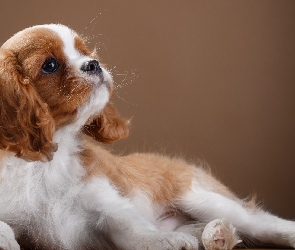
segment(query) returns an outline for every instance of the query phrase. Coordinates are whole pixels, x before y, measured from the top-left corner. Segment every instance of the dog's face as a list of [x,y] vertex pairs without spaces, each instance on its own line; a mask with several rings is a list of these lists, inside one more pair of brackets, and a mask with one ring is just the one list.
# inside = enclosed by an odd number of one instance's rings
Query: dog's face
[[[49,161],[57,147],[52,140],[54,132],[58,129],[66,125],[78,126],[79,130],[85,123],[89,123],[84,128],[86,133],[103,142],[110,142],[127,135],[126,122],[120,118],[111,104],[107,104],[112,90],[112,79],[110,75],[100,64],[94,53],[87,48],[83,39],[66,26],[50,24],[31,27],[19,32],[2,45],[0,50],[0,149],[15,152],[17,156],[30,160],[44,160],[44,155]],[[114,131],[120,131],[120,135],[116,132],[112,132],[116,137],[108,139],[110,133],[103,130],[106,122],[113,125]],[[109,119],[105,114],[116,119]]]

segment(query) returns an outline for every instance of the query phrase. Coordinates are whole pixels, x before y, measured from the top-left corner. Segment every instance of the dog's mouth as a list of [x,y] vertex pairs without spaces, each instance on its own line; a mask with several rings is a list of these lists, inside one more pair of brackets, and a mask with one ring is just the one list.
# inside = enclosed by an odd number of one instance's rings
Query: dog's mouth
[[112,77],[108,71],[106,69],[102,68],[102,70],[100,74],[99,75],[101,83],[102,84],[104,84],[107,88],[110,93],[114,92],[113,91],[113,81]]

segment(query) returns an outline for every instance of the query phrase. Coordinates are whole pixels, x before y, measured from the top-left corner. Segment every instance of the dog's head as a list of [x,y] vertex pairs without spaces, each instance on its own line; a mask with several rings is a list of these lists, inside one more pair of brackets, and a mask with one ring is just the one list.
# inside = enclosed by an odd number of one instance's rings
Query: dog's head
[[0,50],[0,149],[14,152],[18,157],[28,160],[50,160],[57,146],[53,141],[54,132],[65,126],[70,130],[77,131],[81,129],[87,134],[102,142],[108,143],[127,136],[128,132],[128,122],[122,119],[109,101],[112,90],[112,79],[109,73],[100,64],[95,54],[90,51],[85,44],[85,41],[72,30],[62,25],[51,24],[35,26],[19,32],[3,44]]

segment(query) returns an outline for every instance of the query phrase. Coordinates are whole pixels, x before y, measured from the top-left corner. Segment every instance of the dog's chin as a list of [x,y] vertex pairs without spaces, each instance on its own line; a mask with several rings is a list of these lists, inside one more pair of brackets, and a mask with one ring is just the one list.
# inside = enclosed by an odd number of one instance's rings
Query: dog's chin
[[80,108],[78,112],[78,116],[76,117],[79,117],[77,125],[81,127],[90,119],[93,119],[93,117],[97,116],[109,101],[110,97],[110,93],[112,88],[112,82],[106,81],[101,81],[97,84],[95,84],[95,87],[87,102],[82,106]]
[[87,74],[83,75],[84,78],[94,86],[94,91],[99,88],[101,88],[101,86],[105,86],[108,90],[111,93],[113,89],[113,80],[109,72],[103,68],[102,67],[102,72],[99,74],[98,75],[94,74]]

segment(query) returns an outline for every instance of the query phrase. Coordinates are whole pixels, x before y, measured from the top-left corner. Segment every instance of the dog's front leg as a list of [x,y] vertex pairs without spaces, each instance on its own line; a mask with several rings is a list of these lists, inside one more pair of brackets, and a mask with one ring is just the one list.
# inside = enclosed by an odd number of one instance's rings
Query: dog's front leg
[[179,232],[159,232],[156,227],[140,214],[134,207],[128,198],[122,196],[110,183],[106,178],[95,178],[87,183],[82,193],[81,199],[85,208],[88,212],[99,214],[97,222],[97,228],[104,231],[120,249],[137,250],[150,249],[157,250],[168,249],[175,250],[181,249],[192,250],[198,248],[198,241],[194,236]]
[[0,249],[3,250],[19,250],[20,248],[20,247],[15,239],[15,236],[13,231],[10,226],[5,223],[1,221],[0,222]]

